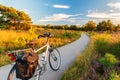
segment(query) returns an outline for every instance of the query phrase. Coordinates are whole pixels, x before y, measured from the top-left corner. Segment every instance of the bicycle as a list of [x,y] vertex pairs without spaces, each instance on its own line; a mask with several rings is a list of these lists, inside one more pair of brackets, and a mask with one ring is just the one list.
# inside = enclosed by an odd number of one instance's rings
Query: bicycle
[[[41,75],[46,71],[47,57],[48,59],[49,64],[50,68],[54,71],[56,71],[60,68],[61,62],[61,58],[59,50],[55,48],[56,49],[51,48],[53,47],[49,45],[49,38],[53,36],[52,35],[49,31],[48,33],[44,33],[44,35],[39,35],[38,38],[42,37],[46,38],[46,44],[38,49],[36,51],[33,47],[34,43],[32,42],[31,42],[27,45],[29,45],[33,46],[29,49],[25,49],[12,51],[7,54],[11,57],[11,60],[15,60],[15,63],[10,71],[8,75],[8,79],[6,80],[14,80],[13,77],[17,78],[16,77],[15,73],[16,69],[16,66],[15,66],[17,59],[21,59],[22,61],[22,58],[23,54],[19,54],[19,52],[24,51],[31,50],[36,53],[45,48],[47,49],[45,51],[42,55],[42,59],[40,60],[39,58],[39,64],[38,62],[37,69],[35,71],[34,76],[33,74],[32,79],[33,77],[37,78],[33,80],[40,80],[40,75]],[[24,80],[29,80],[27,79],[21,79]]]

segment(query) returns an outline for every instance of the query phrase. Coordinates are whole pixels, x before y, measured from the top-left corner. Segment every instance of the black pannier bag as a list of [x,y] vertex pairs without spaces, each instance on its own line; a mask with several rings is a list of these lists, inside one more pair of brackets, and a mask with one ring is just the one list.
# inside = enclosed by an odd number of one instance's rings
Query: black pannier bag
[[[16,61],[16,77],[22,79],[22,80],[27,80],[33,76],[38,64],[38,60],[39,60],[38,54],[35,53],[31,51],[31,52],[23,52],[23,56],[22,56],[22,59],[19,59]],[[23,59],[23,60],[22,60]]]

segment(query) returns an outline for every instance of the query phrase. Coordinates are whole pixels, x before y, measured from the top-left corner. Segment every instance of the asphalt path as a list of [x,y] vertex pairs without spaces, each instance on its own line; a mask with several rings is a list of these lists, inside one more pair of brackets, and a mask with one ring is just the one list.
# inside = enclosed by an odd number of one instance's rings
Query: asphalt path
[[[68,68],[73,62],[78,55],[82,53],[81,52],[85,49],[88,44],[90,40],[90,39],[86,34],[82,33],[80,38],[77,40],[69,44],[59,48],[57,49],[59,50],[61,54],[60,53],[61,57],[61,65],[59,70],[58,71],[54,71],[50,69],[49,65],[47,63],[47,70],[42,76],[41,74],[41,78],[40,76],[41,80],[60,80],[61,76],[63,75],[64,71],[68,69]],[[9,72],[12,67],[12,66],[10,63],[9,65],[5,65],[7,66],[0,67],[0,80],[7,80],[7,77]],[[34,80],[33,78],[32,80]]]

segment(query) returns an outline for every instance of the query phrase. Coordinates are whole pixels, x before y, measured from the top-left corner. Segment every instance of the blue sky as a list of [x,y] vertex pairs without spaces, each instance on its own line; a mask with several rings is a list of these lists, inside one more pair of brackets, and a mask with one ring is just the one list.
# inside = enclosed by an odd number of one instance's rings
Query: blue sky
[[120,23],[120,0],[0,0],[0,4],[11,7],[15,7],[14,8],[25,12],[29,15],[33,22],[33,23],[38,24],[72,24],[81,25],[86,23],[87,21],[92,20],[96,22],[98,22],[102,20],[105,20],[110,19],[116,24]]

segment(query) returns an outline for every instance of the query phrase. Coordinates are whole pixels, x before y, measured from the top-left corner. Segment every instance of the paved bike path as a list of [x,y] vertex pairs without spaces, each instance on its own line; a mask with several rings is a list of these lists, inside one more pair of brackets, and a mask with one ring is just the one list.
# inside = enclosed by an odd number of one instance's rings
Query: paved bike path
[[[41,76],[41,80],[60,80],[61,77],[66,69],[68,69],[68,68],[73,62],[78,54],[80,54],[86,47],[89,42],[90,39],[86,34],[82,33],[80,38],[72,43],[69,44],[62,47],[58,48],[61,54],[61,65],[59,70],[57,71],[52,71],[47,63],[47,71]],[[10,64],[2,67],[0,67],[0,80],[7,80],[7,76],[9,72],[12,67]]]

